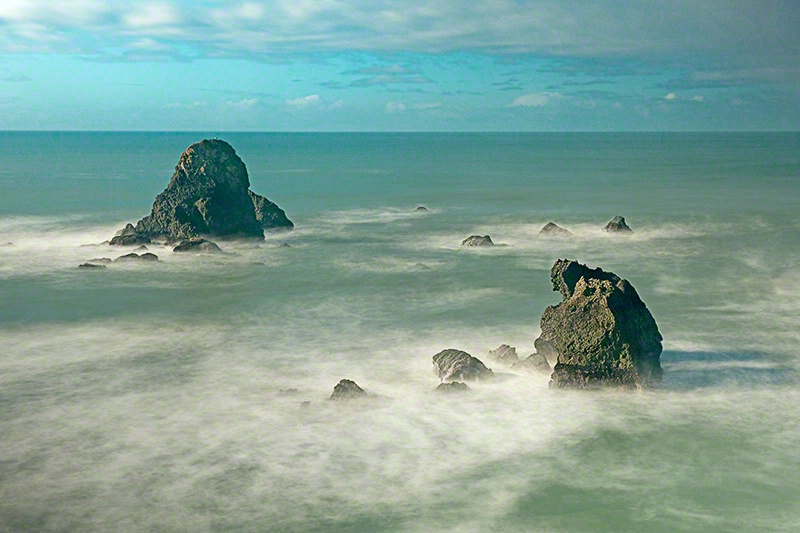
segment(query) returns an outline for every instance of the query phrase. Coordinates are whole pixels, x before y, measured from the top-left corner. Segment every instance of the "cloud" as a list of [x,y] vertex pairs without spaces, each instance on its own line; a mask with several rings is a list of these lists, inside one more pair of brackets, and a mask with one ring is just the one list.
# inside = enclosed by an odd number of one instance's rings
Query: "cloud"
[[322,103],[320,96],[316,94],[312,94],[307,96],[291,99],[286,100],[287,105],[293,108],[297,109],[301,109],[318,106]]
[[523,95],[515,99],[510,105],[510,107],[543,107],[555,99],[558,99],[564,96],[559,93],[555,92],[542,92],[538,93],[531,93]]
[[390,101],[385,104],[384,108],[386,112],[391,114],[402,113],[406,111],[406,106],[402,102],[394,101]]
[[677,93],[669,93],[663,97],[665,98],[664,99],[668,101],[672,101],[677,99],[678,98],[676,94]]
[[259,101],[257,98],[247,98],[237,101],[227,101],[226,104],[229,107],[236,109],[243,110],[250,109],[257,105]]

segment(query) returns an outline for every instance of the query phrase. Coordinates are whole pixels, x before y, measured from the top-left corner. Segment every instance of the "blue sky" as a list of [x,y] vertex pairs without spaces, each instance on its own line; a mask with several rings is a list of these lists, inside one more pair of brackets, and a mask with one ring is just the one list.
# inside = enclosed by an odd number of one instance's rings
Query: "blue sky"
[[0,4],[0,129],[269,131],[505,131],[756,130],[800,130],[800,1],[681,0],[665,1],[485,0],[481,2],[452,1],[318,0],[233,1],[3,0]]

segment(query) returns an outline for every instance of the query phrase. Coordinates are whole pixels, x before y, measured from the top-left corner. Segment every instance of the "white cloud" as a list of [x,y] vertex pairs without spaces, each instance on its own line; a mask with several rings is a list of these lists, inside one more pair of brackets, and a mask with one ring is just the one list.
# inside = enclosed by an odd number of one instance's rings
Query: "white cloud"
[[402,102],[394,101],[390,101],[385,104],[384,108],[387,113],[395,114],[396,113],[401,113],[406,110],[406,106]]
[[144,4],[139,4],[133,3],[128,12],[124,15],[123,19],[126,25],[132,28],[137,29],[174,25],[180,21],[176,8],[172,4],[165,2],[152,2]]
[[664,99],[670,101],[676,100],[678,97],[676,93],[668,93],[665,97],[664,95]]
[[701,95],[696,95],[692,97],[692,100],[696,102],[704,102],[706,98]]
[[510,107],[543,107],[553,100],[564,97],[560,93],[554,92],[541,92],[539,93],[531,93],[523,95],[515,99],[510,105]]
[[243,99],[239,101],[230,101],[226,102],[227,106],[237,109],[249,109],[255,106],[258,102],[258,98],[251,98],[249,99]]
[[315,94],[307,96],[291,99],[286,100],[287,105],[295,109],[302,109],[319,106],[323,102],[319,95]]

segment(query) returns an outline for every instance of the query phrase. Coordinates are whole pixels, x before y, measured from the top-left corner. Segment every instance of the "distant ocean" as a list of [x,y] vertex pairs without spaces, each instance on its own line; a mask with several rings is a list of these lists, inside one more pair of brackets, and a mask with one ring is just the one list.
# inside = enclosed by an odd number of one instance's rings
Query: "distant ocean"
[[[351,134],[213,133],[0,133],[0,531],[541,532],[799,531],[800,516],[800,133]],[[658,390],[635,393],[549,390],[547,376],[515,374],[490,363],[487,352],[506,342],[522,356],[532,353],[543,309],[560,301],[548,277],[556,258],[575,259],[629,279],[650,309],[664,338],[664,382]],[[113,264],[103,271],[78,270],[80,262],[130,251],[97,244],[147,214],[188,144],[215,136],[229,141],[248,167],[252,189],[282,206],[297,229],[268,236],[263,244],[219,243],[228,255],[184,257],[160,246],[149,247],[162,259],[158,264]],[[446,348],[461,348],[494,367],[500,378],[461,395],[438,395],[430,357]],[[355,380],[374,400],[350,405],[326,400],[341,378]],[[634,232],[626,238],[600,230],[615,215],[623,215]],[[537,232],[550,220],[574,233],[571,239],[542,239]],[[489,235],[500,247],[466,250],[459,243],[471,234]]]

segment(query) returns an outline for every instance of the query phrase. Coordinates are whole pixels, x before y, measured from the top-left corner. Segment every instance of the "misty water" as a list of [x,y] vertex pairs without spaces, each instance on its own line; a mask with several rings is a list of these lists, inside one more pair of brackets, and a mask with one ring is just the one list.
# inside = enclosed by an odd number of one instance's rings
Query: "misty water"
[[[78,270],[77,265],[95,257],[114,258],[133,249],[96,245],[147,213],[186,146],[215,133],[0,133],[0,531],[797,531],[800,527],[800,134],[218,134],[233,145],[249,169],[252,189],[281,205],[297,226],[293,232],[269,234],[263,244],[220,242],[225,255],[183,256],[150,244],[160,263],[112,264],[103,271]],[[545,375],[517,374],[489,362],[488,351],[507,342],[523,357],[532,353],[543,309],[560,301],[548,277],[556,258],[574,259],[628,278],[650,309],[664,338],[662,386],[641,392],[550,390]],[[465,350],[493,367],[499,378],[454,395],[438,394],[430,357],[447,347]],[[370,401],[344,403],[327,400],[341,378],[353,379],[371,395]],[[616,237],[600,230],[615,215],[624,215],[635,233]],[[541,239],[537,231],[550,220],[575,233],[572,239]],[[462,249],[463,238],[486,233],[501,247]]]

